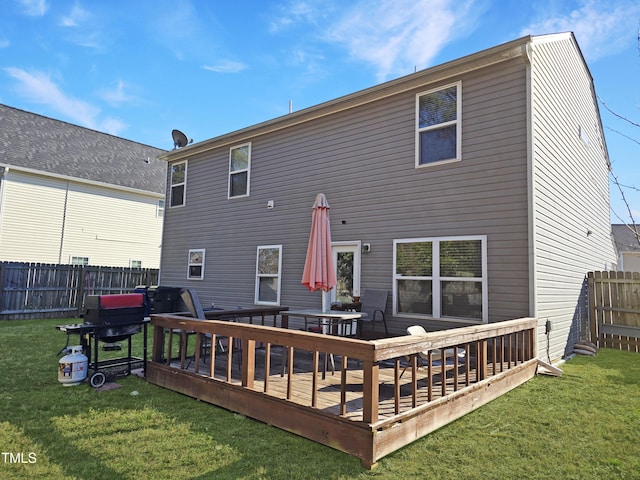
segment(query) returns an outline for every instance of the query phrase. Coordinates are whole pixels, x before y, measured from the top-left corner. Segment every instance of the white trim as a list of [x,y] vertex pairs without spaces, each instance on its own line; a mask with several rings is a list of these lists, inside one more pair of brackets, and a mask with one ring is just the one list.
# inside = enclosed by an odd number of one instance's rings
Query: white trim
[[[186,204],[187,178],[188,172],[188,160],[181,160],[183,161],[172,162],[168,167],[169,178],[168,203],[168,208],[175,208],[184,207]],[[173,184],[173,173],[172,169],[176,166],[184,163],[184,181],[179,183]],[[180,186],[182,185],[184,186],[182,196],[182,203],[178,205],[173,205],[173,190],[174,186]],[[167,207],[166,202],[165,204],[165,210]]]
[[[362,243],[359,241],[340,241],[331,243],[332,249],[332,257],[334,268],[337,274],[337,252],[353,252],[354,254],[353,266],[354,270],[353,285],[353,296],[361,296],[360,292],[361,268],[361,253]],[[337,301],[337,288],[330,290],[329,304],[333,302]]]
[[[393,282],[392,293],[393,315],[401,318],[432,319],[451,322],[488,323],[488,296],[487,241],[487,235],[470,235],[468,236],[424,237],[393,240],[393,267],[392,278]],[[441,295],[440,286],[440,281],[466,281],[458,277],[440,277],[439,273],[440,257],[440,243],[446,241],[464,241],[467,240],[481,240],[481,247],[482,277],[476,280],[482,283],[482,292],[481,319],[442,317],[440,299]],[[428,277],[401,276],[396,274],[397,245],[403,243],[417,243],[419,242],[428,242],[432,244],[432,275]],[[398,312],[397,297],[397,283],[398,279],[411,280],[432,280],[432,315],[404,313]]]
[[133,193],[161,198],[166,195],[163,193],[156,192],[129,187],[109,183],[65,175],[29,168],[9,164],[0,162],[0,167],[3,167],[7,169],[6,171],[13,170],[31,174],[37,175],[85,184],[118,190]]
[[[254,303],[260,305],[273,305],[280,306],[281,290],[282,262],[282,245],[260,245],[256,247],[255,278]],[[274,249],[278,250],[278,274],[259,274],[258,270],[258,266],[260,251],[266,249]],[[277,278],[276,298],[276,302],[259,301],[259,280],[264,277],[269,278]]]
[[[229,149],[229,157],[228,180],[228,184],[227,199],[234,199],[246,197],[250,196],[250,181],[252,146],[251,142],[241,144],[232,146]],[[233,174],[239,174],[245,172],[247,173],[247,178],[246,193],[241,195],[237,195],[231,196],[231,178]],[[247,165],[246,169],[241,169],[231,172],[232,151],[238,149],[243,148],[247,146]]]
[[[462,161],[462,81],[457,81],[418,93],[415,97],[415,168],[420,168],[449,163]],[[456,87],[456,119],[451,121],[445,122],[432,126],[421,128],[419,124],[420,98],[426,95],[446,89],[452,87]],[[452,125],[456,125],[456,153],[455,157],[427,163],[420,163],[421,156],[420,145],[420,134],[423,132],[441,128]]]
[[[205,257],[206,249],[189,249],[188,251],[187,270],[186,275],[188,280],[204,280],[205,270]],[[200,276],[190,276],[190,270],[191,266],[201,266],[201,271]],[[194,262],[193,264],[191,261],[191,257],[192,253],[197,253],[195,252],[200,252],[202,256],[201,262],[199,263]]]
[[528,234],[529,307],[529,316],[536,318],[538,317],[537,299],[538,265],[536,261],[537,255],[537,232],[538,218],[537,199],[536,191],[537,193],[536,177],[534,169],[534,137],[533,128],[534,123],[533,116],[533,57],[534,53],[532,45],[528,45],[526,52],[526,87],[527,91],[526,96],[527,100],[526,105],[527,110],[526,117],[527,126],[526,130],[527,134],[527,184]]

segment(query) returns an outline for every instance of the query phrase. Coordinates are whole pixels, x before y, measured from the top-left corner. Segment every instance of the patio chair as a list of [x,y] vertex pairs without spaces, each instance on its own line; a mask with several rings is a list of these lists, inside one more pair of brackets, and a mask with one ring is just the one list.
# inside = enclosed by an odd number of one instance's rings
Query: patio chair
[[[455,352],[454,348],[445,349],[445,364],[442,365],[442,350],[438,349],[423,351],[417,353],[418,358],[423,361],[428,361],[430,351],[431,353],[431,359],[434,365],[441,365],[443,370],[454,366],[446,364],[446,360],[453,359]],[[427,334],[426,330],[421,325],[415,325],[407,328],[407,334],[418,336]],[[458,350],[457,356],[459,360],[464,359],[467,353],[463,350]],[[401,378],[409,365],[408,360],[400,376]]]
[[[384,326],[385,334],[388,338],[389,333],[384,312],[386,308],[388,294],[388,290],[366,289],[361,298],[361,312],[366,313],[366,317],[362,319],[362,323],[371,322],[374,338],[376,335],[376,330],[375,326],[377,321],[382,321]],[[360,325],[361,336],[363,336],[363,332],[362,325]]]
[[[197,293],[194,289],[189,288],[181,289],[180,296],[191,316],[196,319],[205,320],[206,318],[205,314]],[[212,346],[211,341],[211,335],[204,333],[204,337],[201,341],[201,348],[200,353],[202,358],[206,363],[206,355]],[[219,352],[224,352],[224,348],[221,337],[217,337],[216,347],[217,346]]]

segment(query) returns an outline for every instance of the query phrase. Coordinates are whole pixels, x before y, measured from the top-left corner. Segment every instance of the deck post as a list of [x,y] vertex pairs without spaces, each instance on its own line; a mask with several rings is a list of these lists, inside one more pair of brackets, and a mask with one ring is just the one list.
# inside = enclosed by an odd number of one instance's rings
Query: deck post
[[368,360],[363,361],[363,421],[366,423],[374,423],[378,421],[379,395],[379,363]]
[[162,363],[162,359],[164,343],[164,339],[165,331],[164,327],[156,326],[154,328],[154,337],[152,351],[152,362]]
[[479,340],[477,343],[478,352],[477,353],[477,361],[478,363],[477,368],[478,380],[485,380],[488,376],[488,347],[487,340]]
[[242,386],[248,388],[254,388],[255,368],[255,348],[256,344],[255,340],[245,340],[242,350]]

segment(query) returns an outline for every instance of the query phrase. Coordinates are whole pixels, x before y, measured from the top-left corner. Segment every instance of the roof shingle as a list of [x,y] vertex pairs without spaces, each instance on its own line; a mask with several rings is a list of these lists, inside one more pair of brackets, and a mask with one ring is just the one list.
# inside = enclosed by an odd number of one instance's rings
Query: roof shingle
[[60,175],[163,194],[165,190],[167,163],[157,159],[165,150],[145,145],[118,137],[0,104],[0,164],[25,168]]

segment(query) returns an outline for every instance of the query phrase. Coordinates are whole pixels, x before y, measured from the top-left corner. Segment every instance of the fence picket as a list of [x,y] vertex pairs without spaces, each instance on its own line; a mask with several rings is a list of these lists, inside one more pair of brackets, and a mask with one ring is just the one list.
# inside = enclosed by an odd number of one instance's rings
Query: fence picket
[[640,272],[589,272],[587,276],[588,282],[591,340],[603,347],[629,351],[640,352]]
[[0,319],[43,318],[52,318],[74,316],[83,313],[86,294],[97,294],[126,293],[134,291],[137,285],[157,285],[159,269],[48,264],[15,262],[0,262]]

